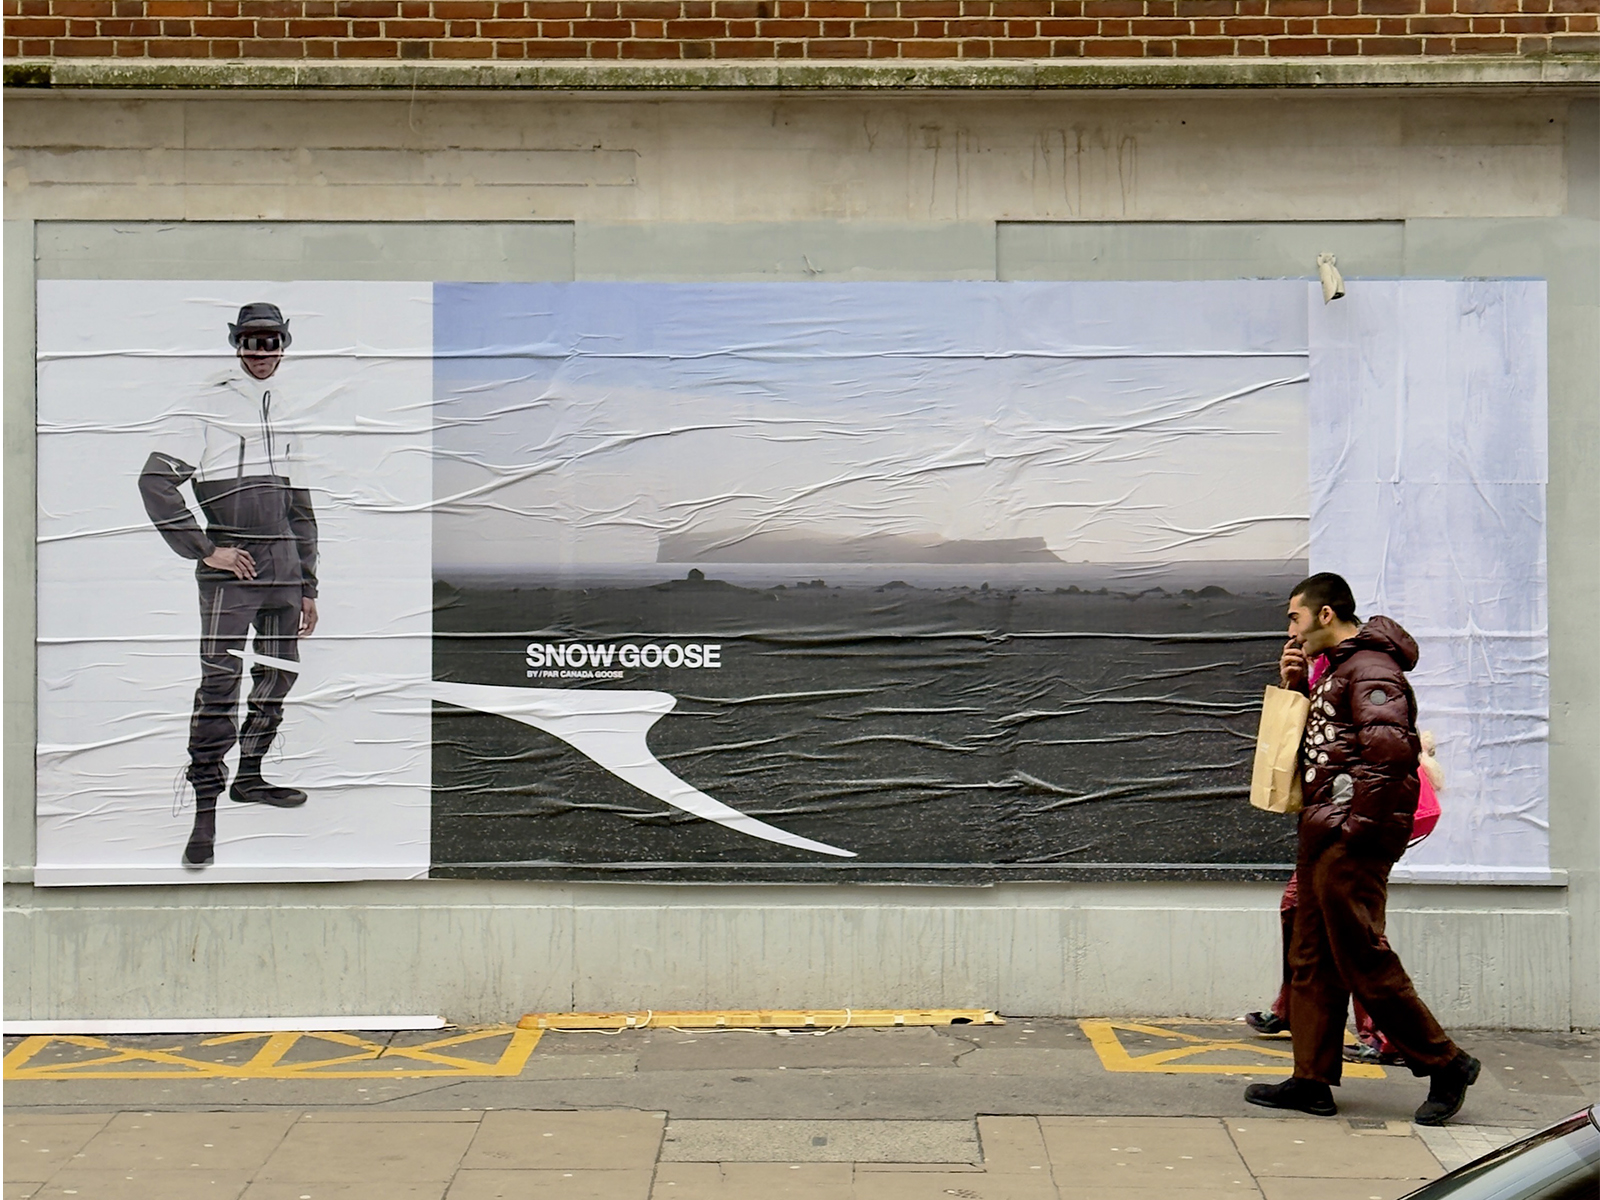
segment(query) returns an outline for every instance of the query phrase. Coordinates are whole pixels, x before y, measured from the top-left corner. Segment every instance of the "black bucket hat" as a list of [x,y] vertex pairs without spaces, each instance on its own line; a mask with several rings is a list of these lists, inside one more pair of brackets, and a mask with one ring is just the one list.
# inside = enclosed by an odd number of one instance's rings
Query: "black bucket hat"
[[281,335],[285,349],[292,341],[288,326],[289,322],[283,318],[281,311],[276,305],[265,302],[253,302],[240,308],[237,321],[229,324],[229,342],[235,349],[239,348],[241,338],[249,334],[275,332]]

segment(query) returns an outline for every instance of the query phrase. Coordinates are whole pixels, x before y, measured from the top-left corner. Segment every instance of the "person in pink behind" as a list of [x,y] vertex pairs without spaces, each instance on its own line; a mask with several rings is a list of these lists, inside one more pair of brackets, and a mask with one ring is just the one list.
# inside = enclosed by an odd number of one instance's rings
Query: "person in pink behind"
[[[1282,932],[1282,974],[1280,990],[1268,1011],[1247,1012],[1244,1019],[1251,1029],[1263,1036],[1286,1034],[1290,1031],[1288,1016],[1290,990],[1288,952],[1298,900],[1298,874],[1291,874],[1280,902],[1280,924]],[[1441,812],[1438,795],[1443,783],[1443,772],[1435,756],[1435,744],[1431,734],[1425,731],[1420,735],[1423,743],[1418,775],[1419,795],[1410,846],[1414,846],[1426,838],[1437,825]],[[1347,1061],[1399,1065],[1403,1060],[1398,1050],[1382,1033],[1358,1000],[1351,997],[1358,1042],[1345,1048],[1344,1056]],[[1314,688],[1329,666],[1327,655],[1319,655],[1310,665],[1309,686]]]

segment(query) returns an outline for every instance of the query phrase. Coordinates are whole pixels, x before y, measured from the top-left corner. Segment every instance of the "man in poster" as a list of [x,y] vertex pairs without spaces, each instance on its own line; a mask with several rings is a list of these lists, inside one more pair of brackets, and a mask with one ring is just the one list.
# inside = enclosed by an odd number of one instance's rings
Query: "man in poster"
[[[298,638],[310,635],[317,625],[317,528],[308,489],[300,473],[305,454],[302,438],[285,429],[287,406],[278,373],[291,338],[289,324],[276,305],[257,301],[242,307],[228,334],[238,362],[205,386],[183,438],[150,455],[141,472],[140,489],[147,514],[169,546],[182,557],[195,560],[201,622],[201,677],[190,726],[187,777],[195,792],[196,820],[182,859],[185,866],[199,869],[213,862],[217,801],[227,783],[226,755],[238,743],[240,760],[228,795],[234,802],[286,808],[303,804],[308,797],[299,789],[271,784],[262,777],[262,764],[282,721],[284,700],[297,675],[278,663],[298,661]],[[242,733],[237,721],[247,636],[255,630],[251,689]],[[189,482],[207,523],[204,531],[179,488]]]

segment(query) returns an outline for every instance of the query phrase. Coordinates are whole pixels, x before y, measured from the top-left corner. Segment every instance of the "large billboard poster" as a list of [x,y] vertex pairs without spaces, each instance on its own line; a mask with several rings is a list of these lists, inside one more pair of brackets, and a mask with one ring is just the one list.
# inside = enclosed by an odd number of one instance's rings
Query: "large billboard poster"
[[46,281],[39,294],[39,882],[60,884],[441,877],[908,882],[1266,876],[1293,860],[1293,825],[1245,803],[1260,689],[1274,677],[1288,587],[1314,568],[1349,575],[1364,608],[1410,625],[1424,649],[1417,694],[1451,779],[1441,831],[1400,864],[1419,878],[1545,878],[1544,287],[1527,282],[1373,284],[1324,311],[1313,285],[1293,282],[938,284],[501,284]]

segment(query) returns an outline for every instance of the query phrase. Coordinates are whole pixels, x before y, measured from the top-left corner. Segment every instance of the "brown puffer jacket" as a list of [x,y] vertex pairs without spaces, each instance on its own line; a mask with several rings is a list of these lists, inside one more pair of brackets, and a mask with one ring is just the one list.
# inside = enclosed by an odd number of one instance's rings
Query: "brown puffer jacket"
[[1329,666],[1311,693],[1311,708],[1300,752],[1304,805],[1298,829],[1302,856],[1315,855],[1340,838],[1352,854],[1394,862],[1408,846],[1418,797],[1417,771],[1420,745],[1416,729],[1416,701],[1404,673],[1415,667],[1419,653],[1415,641],[1394,621],[1378,615],[1362,625],[1358,634],[1328,651]]

